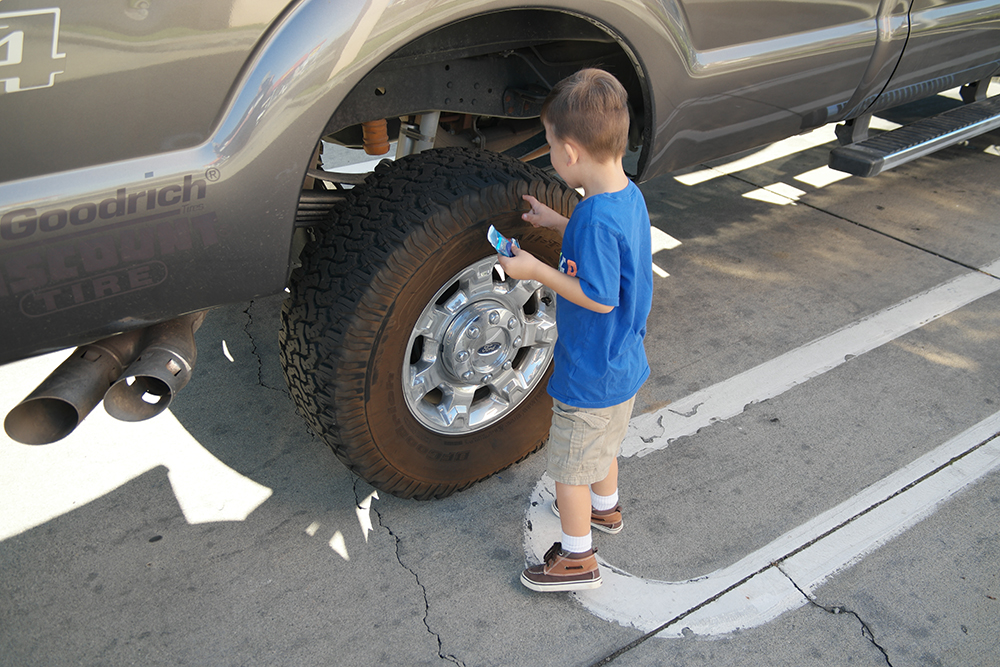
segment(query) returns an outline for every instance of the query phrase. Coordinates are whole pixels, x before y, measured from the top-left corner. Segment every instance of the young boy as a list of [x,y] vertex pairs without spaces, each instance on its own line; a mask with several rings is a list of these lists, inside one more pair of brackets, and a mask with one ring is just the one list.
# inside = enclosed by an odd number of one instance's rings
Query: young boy
[[602,582],[592,543],[591,526],[615,534],[623,527],[618,497],[617,454],[631,415],[635,394],[650,374],[643,343],[652,294],[652,267],[650,223],[643,196],[625,173],[621,162],[626,150],[629,121],[626,91],[614,77],[601,70],[585,69],[558,83],[544,102],[542,116],[554,169],[571,188],[582,188],[585,196],[568,219],[526,194],[531,210],[522,217],[533,225],[557,230],[564,237],[558,269],[545,264],[524,250],[516,249],[514,257],[499,257],[500,264],[511,278],[537,280],[556,292],[558,336],[554,354],[554,371],[547,389],[554,400],[553,417],[547,449],[547,471],[556,480],[556,500],[552,508],[561,520],[562,539],[545,554],[544,563],[523,570],[521,582],[536,591],[562,591],[595,588]]

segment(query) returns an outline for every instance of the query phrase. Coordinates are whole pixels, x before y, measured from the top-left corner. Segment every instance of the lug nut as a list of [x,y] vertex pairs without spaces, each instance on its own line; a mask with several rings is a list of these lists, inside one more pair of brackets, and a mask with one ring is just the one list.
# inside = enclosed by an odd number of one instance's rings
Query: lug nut
[[489,324],[495,324],[500,320],[500,315],[498,311],[494,311],[489,314]]
[[522,342],[522,338],[521,337],[517,337],[513,342],[513,346],[516,348],[520,348]]
[[516,326],[516,319],[512,317],[508,321],[507,325],[508,329],[513,330]]
[[467,336],[471,339],[475,339],[479,337],[481,332],[479,328],[475,326],[470,326],[467,330]]
[[468,351],[464,350],[458,352],[457,357],[456,357],[459,362],[463,362],[467,360],[470,355]]

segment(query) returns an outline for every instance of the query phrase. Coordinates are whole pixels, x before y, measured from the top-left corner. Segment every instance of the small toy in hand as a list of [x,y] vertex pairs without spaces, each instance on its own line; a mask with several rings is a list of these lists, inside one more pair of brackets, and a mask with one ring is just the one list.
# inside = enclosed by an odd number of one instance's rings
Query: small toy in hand
[[513,247],[521,247],[516,239],[508,239],[498,232],[492,224],[488,231],[488,239],[498,253],[507,257],[513,257]]

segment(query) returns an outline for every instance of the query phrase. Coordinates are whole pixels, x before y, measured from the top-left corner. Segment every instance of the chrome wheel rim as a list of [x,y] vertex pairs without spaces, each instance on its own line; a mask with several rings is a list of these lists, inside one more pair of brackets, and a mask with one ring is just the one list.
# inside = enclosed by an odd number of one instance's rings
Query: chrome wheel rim
[[440,288],[418,317],[409,338],[402,376],[402,392],[410,413],[429,430],[445,435],[460,435],[474,432],[495,424],[514,411],[541,381],[552,360],[556,338],[555,293],[536,281],[518,281],[504,277],[494,255],[472,264],[456,274]]

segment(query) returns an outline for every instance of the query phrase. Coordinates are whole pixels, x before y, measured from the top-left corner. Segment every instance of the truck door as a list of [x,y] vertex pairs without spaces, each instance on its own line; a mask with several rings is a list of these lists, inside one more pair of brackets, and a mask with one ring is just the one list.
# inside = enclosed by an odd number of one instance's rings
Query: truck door
[[880,110],[921,98],[967,83],[987,78],[1000,70],[1000,4],[999,0],[913,0],[909,15],[910,22],[909,35],[902,57],[889,85],[872,110]]
[[687,153],[722,155],[765,144],[860,112],[882,92],[899,59],[907,35],[907,0],[857,0],[849,3],[830,0],[684,0],[682,22],[686,30],[688,79],[673,91],[672,98],[679,101],[668,123],[676,124],[678,136],[671,136],[668,153],[676,153],[678,164],[691,163]]

